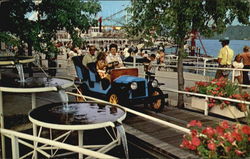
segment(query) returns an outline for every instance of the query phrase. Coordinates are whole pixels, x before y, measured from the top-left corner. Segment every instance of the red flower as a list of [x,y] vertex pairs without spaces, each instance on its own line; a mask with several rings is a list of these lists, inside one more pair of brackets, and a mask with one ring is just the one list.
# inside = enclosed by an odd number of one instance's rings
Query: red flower
[[197,130],[193,130],[192,128],[191,133],[192,136],[197,136],[198,134]]
[[242,98],[240,94],[233,94],[232,97],[236,99],[241,99]]
[[225,146],[225,151],[228,152],[230,152],[231,148],[232,147],[227,146],[226,148]]
[[241,135],[235,131],[233,133],[232,131],[232,136],[238,141],[242,141],[242,139],[243,139]]
[[225,129],[228,129],[229,127],[229,125],[227,121],[222,121],[220,124],[221,127]]
[[224,96],[224,94],[225,93],[221,92],[217,95],[220,96]]
[[[200,155],[204,156],[204,158],[210,158],[212,154],[213,158],[221,158],[222,156],[226,158],[232,158],[232,155],[236,155],[240,157],[247,157],[249,156],[248,151],[248,145],[250,141],[250,125],[232,124],[233,125],[230,124],[226,121],[220,122],[215,128],[211,127],[206,127],[204,130],[197,126],[199,125],[199,126],[203,125],[199,122],[200,121],[194,120],[189,123],[189,126],[194,126],[192,130],[191,129],[191,134],[185,135],[181,145],[180,146],[187,149],[192,150],[194,151]],[[207,149],[208,153],[204,153],[204,149],[203,148]],[[201,145],[203,147],[202,149],[200,149]]]
[[244,125],[242,128],[242,132],[247,135],[250,135],[250,126]]
[[240,156],[246,152],[243,152],[239,150],[236,149],[235,152],[238,156]]
[[217,126],[216,128],[216,132],[220,135],[222,136],[224,134],[224,130],[221,126]]
[[211,141],[212,142],[207,143],[209,144],[207,145],[210,150],[215,151],[216,149],[216,144],[215,143]]
[[231,133],[225,133],[224,135],[224,139],[225,138],[231,143],[233,143],[235,141],[234,137],[232,137]]
[[208,107],[211,108],[216,105],[214,103],[210,103],[209,102]]
[[248,98],[249,96],[249,94],[245,92],[242,96],[244,98]]
[[202,131],[202,133],[209,136],[210,137],[214,135],[215,133],[215,131],[212,127],[208,127]]
[[192,145],[196,146],[196,147],[200,145],[201,142],[199,138],[197,137],[193,137],[191,141],[192,143]]
[[201,122],[196,120],[192,120],[187,126],[188,127],[194,127],[195,126],[202,127],[202,123]]
[[230,103],[230,101],[224,101],[225,104],[229,105]]
[[189,143],[190,145],[189,140],[185,139],[183,139],[182,144],[179,146],[183,148],[188,148]]
[[207,86],[208,84],[208,82],[204,82],[200,81],[199,82],[195,82],[196,85],[199,86]]

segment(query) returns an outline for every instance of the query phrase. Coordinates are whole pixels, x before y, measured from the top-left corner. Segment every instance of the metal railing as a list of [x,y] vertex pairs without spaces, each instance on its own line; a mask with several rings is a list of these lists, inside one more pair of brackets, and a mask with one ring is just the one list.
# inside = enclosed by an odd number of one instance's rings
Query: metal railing
[[[207,70],[212,70],[212,72],[216,72],[216,70],[227,70],[232,72],[231,79],[232,82],[235,82],[235,77],[234,79],[235,71],[250,71],[250,69],[243,69],[231,68],[227,68],[211,67],[205,67],[189,66],[184,66],[183,65],[184,69],[196,70],[196,75],[198,71],[199,70],[203,71],[203,76],[207,76],[206,75]],[[163,65],[160,64],[156,64],[152,66],[158,67],[161,66],[159,67],[172,68],[177,68],[177,65],[167,65],[163,64]],[[128,64],[132,66],[133,64],[133,67],[139,66],[143,66],[143,63],[137,63],[125,62],[125,64]],[[244,87],[250,87],[250,85],[238,84],[239,86]],[[197,79],[196,79],[186,79],[184,80],[197,81]],[[155,75],[155,77],[165,77],[163,76],[159,76]],[[142,75],[146,75],[144,74],[139,74]],[[168,78],[172,78],[174,77],[170,77]]]
[[170,127],[176,129],[185,133],[189,133],[190,131],[189,129],[176,125],[166,121],[164,121],[160,119],[153,117],[149,115],[144,114],[134,110],[128,108],[117,104],[112,104],[106,101],[83,95],[70,92],[66,92],[67,94],[79,97],[80,97],[84,98],[82,99],[93,100],[97,102],[100,102],[105,104],[109,104],[110,105],[119,107],[130,113],[135,114],[133,115],[137,115],[146,119],[156,122],[165,126]]
[[220,100],[233,102],[237,103],[241,103],[245,104],[250,105],[250,102],[248,101],[246,101],[234,99],[222,97],[209,95],[197,93],[189,92],[185,91],[181,91],[174,89],[166,88],[162,91],[174,92],[175,93],[179,93],[187,95],[198,96],[196,97],[201,97],[205,98],[205,106],[204,115],[208,115],[208,99],[210,98]]
[[115,157],[98,152],[87,149],[77,146],[75,146],[71,145],[56,141],[54,141],[47,139],[26,134],[14,131],[1,128],[0,129],[0,133],[7,137],[11,139],[12,153],[12,159],[18,159],[20,158],[19,147],[19,143],[21,143],[27,145],[28,145],[34,148],[35,151],[36,147],[33,147],[33,145],[27,143],[20,139],[25,139],[30,141],[34,141],[40,143],[41,143],[63,149],[73,152],[82,154],[96,158],[110,158],[116,159],[116,157]]

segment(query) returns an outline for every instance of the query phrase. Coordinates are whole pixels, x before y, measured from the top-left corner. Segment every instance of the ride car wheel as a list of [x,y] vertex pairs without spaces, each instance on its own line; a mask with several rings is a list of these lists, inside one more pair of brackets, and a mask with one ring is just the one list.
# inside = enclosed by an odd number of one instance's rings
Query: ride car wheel
[[151,107],[154,111],[159,112],[161,112],[163,109],[165,104],[165,100],[163,96],[163,92],[158,88],[156,89],[152,92],[152,96],[158,96],[158,95],[162,96],[162,98],[156,99],[151,103]]

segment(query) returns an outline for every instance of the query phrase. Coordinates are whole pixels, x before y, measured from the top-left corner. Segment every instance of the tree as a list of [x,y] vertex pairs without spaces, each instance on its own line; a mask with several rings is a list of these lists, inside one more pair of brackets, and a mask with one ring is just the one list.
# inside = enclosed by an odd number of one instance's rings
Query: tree
[[[215,33],[222,33],[226,28],[226,26],[231,24],[236,18],[240,23],[249,25],[250,7],[250,0],[133,0],[131,4],[132,4],[130,9],[131,13],[131,18],[130,22],[127,27],[128,34],[138,36],[138,35],[143,36],[152,36],[150,37],[164,36],[171,37],[175,42],[178,46],[178,62],[177,66],[178,76],[178,89],[184,91],[183,63],[185,37],[193,31],[199,31],[202,35],[209,36],[213,35]],[[183,94],[178,94],[178,107],[183,107],[184,105]]]
[[[53,47],[52,39],[55,38],[56,33],[58,30],[65,29],[69,32],[75,45],[80,45],[81,40],[79,32],[86,31],[95,21],[95,15],[102,9],[97,1],[70,0],[42,0],[37,6],[33,0],[10,0],[5,2],[1,3],[0,8],[0,32],[5,33],[9,33],[18,38],[22,42],[29,44],[30,51],[32,51],[32,47],[36,50],[40,51],[44,51],[42,45],[42,44],[46,43],[46,49]],[[33,13],[38,11],[38,20],[29,20],[28,15]],[[32,52],[29,52],[29,55],[32,55]]]
[[[20,40],[19,50],[21,50],[23,42],[28,44],[28,55],[32,57],[32,49],[48,54],[50,58],[55,58],[58,51],[53,43],[57,30],[65,29],[71,36],[74,45],[81,45],[82,41],[81,40],[80,33],[88,29],[92,25],[95,20],[95,14],[101,10],[100,5],[96,1],[70,0],[43,0],[38,4],[36,5],[33,0],[10,0],[0,4],[0,14],[1,12],[0,21],[0,31],[4,37],[10,34],[14,35],[18,39]],[[33,14],[38,11],[38,20],[29,20],[28,17],[29,14]],[[6,38],[2,38],[1,41],[6,41]],[[32,75],[30,72],[30,76]]]
[[77,45],[77,46],[81,45],[82,42],[80,37],[80,33],[88,30],[88,28],[98,22],[95,18],[96,14],[101,10],[100,4],[95,1],[96,0],[91,1],[75,0],[42,0],[42,4],[41,2],[37,7],[37,9],[39,13],[39,22],[41,25],[41,29],[44,34],[43,34],[45,41],[49,40],[54,37],[57,31],[57,30],[61,30],[64,29],[70,34],[73,41],[73,45]]

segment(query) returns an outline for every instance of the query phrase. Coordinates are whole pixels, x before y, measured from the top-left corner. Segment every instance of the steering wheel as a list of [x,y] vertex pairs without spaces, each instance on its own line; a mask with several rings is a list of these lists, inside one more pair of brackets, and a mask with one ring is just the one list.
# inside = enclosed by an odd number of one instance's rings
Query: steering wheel
[[108,62],[107,69],[114,69],[116,65],[117,67],[119,64],[119,62],[118,61],[114,61],[109,63]]

